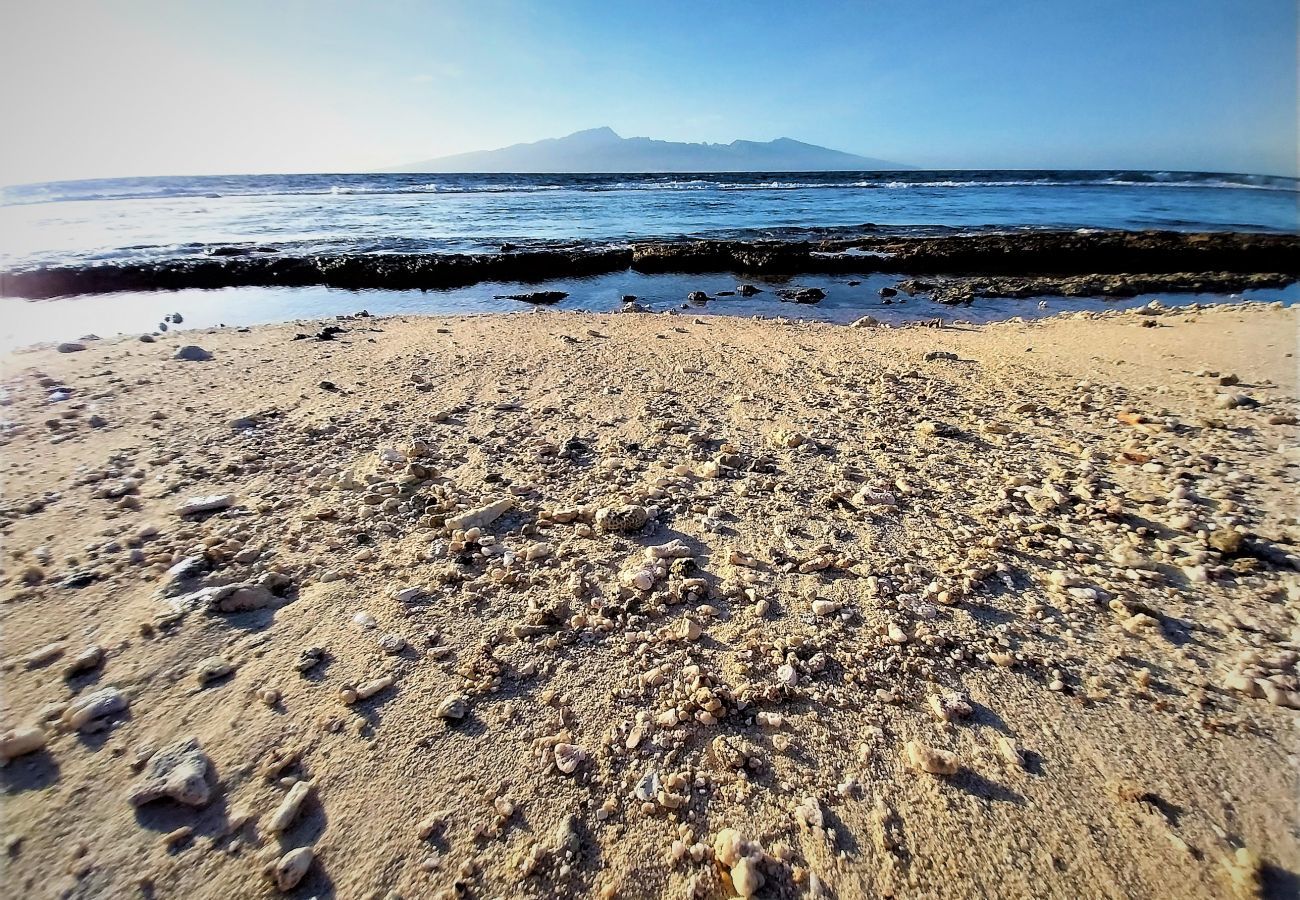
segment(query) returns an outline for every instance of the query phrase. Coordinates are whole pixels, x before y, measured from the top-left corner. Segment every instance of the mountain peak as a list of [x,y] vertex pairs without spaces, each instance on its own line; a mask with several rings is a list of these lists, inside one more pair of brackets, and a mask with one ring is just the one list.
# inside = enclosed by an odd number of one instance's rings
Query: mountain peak
[[566,140],[578,138],[596,138],[614,140],[623,140],[610,126],[601,126],[595,128],[580,130],[558,140]]
[[900,169],[907,166],[817,146],[785,137],[766,142],[735,140],[728,144],[671,142],[644,138],[623,138],[607,125],[575,132],[564,137],[514,145],[500,149],[459,154],[394,168],[386,171],[424,173],[637,173],[852,171]]

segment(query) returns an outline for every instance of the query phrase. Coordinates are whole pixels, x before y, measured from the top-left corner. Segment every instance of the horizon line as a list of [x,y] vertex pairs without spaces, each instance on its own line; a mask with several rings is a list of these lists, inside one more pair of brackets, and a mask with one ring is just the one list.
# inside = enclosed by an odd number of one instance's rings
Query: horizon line
[[1115,166],[1098,168],[1040,167],[965,167],[885,169],[855,169],[649,170],[625,170],[584,171],[576,170],[533,171],[420,171],[398,172],[381,169],[357,170],[321,170],[194,173],[172,173],[141,175],[101,175],[14,182],[0,182],[0,189],[99,181],[116,181],[162,179],[237,178],[357,176],[406,177],[417,176],[465,177],[615,176],[686,175],[818,175],[862,173],[900,176],[936,173],[1112,173],[1214,175],[1280,179],[1300,182],[1300,174],[1281,174],[1273,172],[1150,168]]

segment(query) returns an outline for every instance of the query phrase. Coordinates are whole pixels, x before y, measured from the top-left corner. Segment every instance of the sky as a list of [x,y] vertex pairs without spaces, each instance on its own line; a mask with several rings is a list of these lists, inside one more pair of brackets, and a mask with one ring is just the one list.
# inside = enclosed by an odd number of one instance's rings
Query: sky
[[366,171],[462,151],[486,149],[608,124],[622,135],[688,141],[768,140],[783,136],[924,168],[1117,168],[1297,174],[1296,0],[739,0],[425,0],[45,0],[9,5],[0,34],[0,183],[140,175]]

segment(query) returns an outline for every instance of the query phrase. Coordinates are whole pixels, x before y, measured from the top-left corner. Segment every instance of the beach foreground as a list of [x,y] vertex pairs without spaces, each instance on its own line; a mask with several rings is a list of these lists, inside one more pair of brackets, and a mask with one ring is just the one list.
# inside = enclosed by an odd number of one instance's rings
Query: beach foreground
[[1197,311],[1131,312],[974,327],[883,329],[680,316],[531,313],[459,318],[369,318],[88,343],[82,352],[35,351],[4,357],[3,639],[6,875],[21,896],[593,896],[1208,897],[1294,895],[1300,866],[1295,758],[1300,599],[1294,506],[1297,311],[1253,304]]

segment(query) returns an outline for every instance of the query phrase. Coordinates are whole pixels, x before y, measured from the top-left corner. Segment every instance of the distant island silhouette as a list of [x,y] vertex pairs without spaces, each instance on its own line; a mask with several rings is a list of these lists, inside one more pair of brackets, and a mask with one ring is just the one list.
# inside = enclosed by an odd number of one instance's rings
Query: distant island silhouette
[[580,131],[563,137],[518,144],[494,150],[468,152],[392,167],[380,171],[392,173],[603,173],[798,171],[898,170],[912,168],[899,163],[847,153],[783,137],[767,142],[736,140],[726,144],[672,142],[642,137],[623,138],[607,126]]

